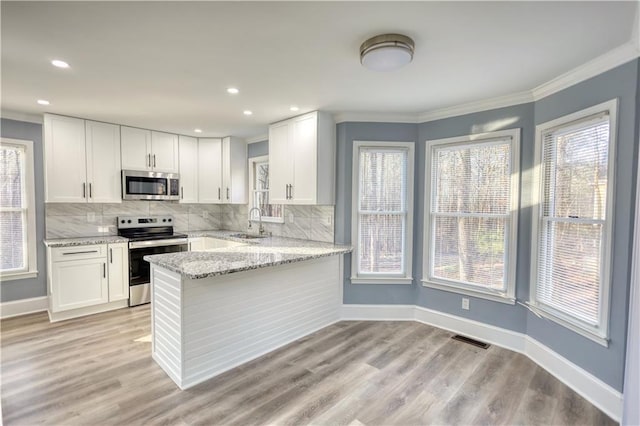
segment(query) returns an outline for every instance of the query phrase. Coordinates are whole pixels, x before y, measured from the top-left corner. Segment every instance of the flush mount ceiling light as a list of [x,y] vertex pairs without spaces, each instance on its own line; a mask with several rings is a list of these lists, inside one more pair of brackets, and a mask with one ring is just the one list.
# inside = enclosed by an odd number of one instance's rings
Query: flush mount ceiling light
[[369,69],[376,71],[389,71],[398,69],[412,61],[414,50],[414,41],[409,37],[399,34],[383,34],[371,38],[365,41],[360,48],[360,58],[362,65]]

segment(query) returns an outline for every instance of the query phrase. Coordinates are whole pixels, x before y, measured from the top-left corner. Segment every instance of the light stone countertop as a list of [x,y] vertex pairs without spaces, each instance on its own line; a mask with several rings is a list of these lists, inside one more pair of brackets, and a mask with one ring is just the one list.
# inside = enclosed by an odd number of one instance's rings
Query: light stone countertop
[[100,236],[86,237],[72,238],[46,239],[43,241],[46,247],[63,247],[78,246],[100,244],[126,243],[129,241],[127,238],[119,236],[108,236]]
[[234,238],[231,234],[238,234],[238,231],[204,231],[202,232],[188,232],[189,237],[208,237],[228,240],[243,243],[243,245],[231,247],[210,249],[206,251],[199,251],[172,253],[145,256],[144,259],[150,263],[180,274],[185,278],[198,279],[296,262],[323,257],[348,253],[352,251],[351,246],[305,240],[277,237],[271,237],[249,240]]

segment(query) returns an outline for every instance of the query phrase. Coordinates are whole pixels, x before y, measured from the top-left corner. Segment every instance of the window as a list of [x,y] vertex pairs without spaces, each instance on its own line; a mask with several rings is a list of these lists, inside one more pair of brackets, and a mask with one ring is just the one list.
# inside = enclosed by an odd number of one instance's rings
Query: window
[[515,303],[515,283],[519,174],[519,129],[510,130],[431,141],[427,141],[427,168],[425,190],[425,224],[423,282],[425,286],[462,293],[507,303]]
[[16,140],[2,138],[0,146],[0,272],[3,280],[35,277],[37,273],[35,231],[35,207],[33,165],[33,143],[29,141]]
[[616,101],[614,100],[538,126],[536,130],[536,188],[534,208],[534,247],[532,255],[532,272],[530,302],[537,311],[571,329],[602,344],[607,345],[612,222]]
[[[261,213],[263,222],[273,222],[284,223],[283,208],[282,204],[269,204],[269,169],[268,156],[262,156],[260,157],[254,157],[249,159],[250,180],[251,190],[250,209],[255,207],[259,208]],[[250,215],[249,219],[253,221],[258,221],[259,217],[257,211],[252,211]]]
[[353,172],[353,200],[352,243],[355,247],[352,257],[352,283],[411,284],[413,187],[413,160],[414,144],[405,142],[356,142],[354,143]]

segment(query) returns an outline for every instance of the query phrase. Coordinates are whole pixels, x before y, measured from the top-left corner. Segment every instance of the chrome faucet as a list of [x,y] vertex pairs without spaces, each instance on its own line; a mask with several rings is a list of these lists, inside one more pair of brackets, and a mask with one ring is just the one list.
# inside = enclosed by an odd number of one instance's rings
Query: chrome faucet
[[[257,210],[258,212],[259,224],[258,235],[262,235],[266,232],[265,231],[262,224],[262,220],[261,209],[257,207],[254,207],[249,210],[249,216],[251,217],[253,210]],[[248,229],[252,229],[252,222],[250,218],[248,225]]]

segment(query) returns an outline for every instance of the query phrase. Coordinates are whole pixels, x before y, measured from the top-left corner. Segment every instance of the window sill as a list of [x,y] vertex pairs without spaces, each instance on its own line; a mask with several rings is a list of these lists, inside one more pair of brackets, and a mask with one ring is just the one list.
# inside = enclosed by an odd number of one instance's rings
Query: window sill
[[459,287],[457,286],[439,283],[423,279],[422,282],[424,287],[432,288],[436,289],[465,295],[511,305],[515,305],[515,298],[505,295],[501,295],[496,293],[479,291],[475,291],[471,289]]
[[25,279],[34,278],[38,276],[38,272],[37,270],[33,270],[31,271],[27,271],[23,272],[15,273],[0,274],[0,280],[3,281],[7,281]]
[[[284,222],[284,218],[274,218],[268,217],[270,218],[263,217],[262,220],[263,223],[274,223],[283,224]],[[249,221],[252,222],[257,223],[260,221],[257,219],[250,218]]]
[[390,284],[394,285],[399,284],[404,285],[409,284],[413,284],[413,278],[411,277],[397,278],[399,277],[382,277],[378,278],[368,277],[350,277],[351,284],[372,284],[379,285]]
[[527,302],[527,306],[533,313],[546,319],[554,322],[574,332],[603,346],[608,348],[609,338],[596,334],[592,331],[580,326],[545,309],[542,306]]

